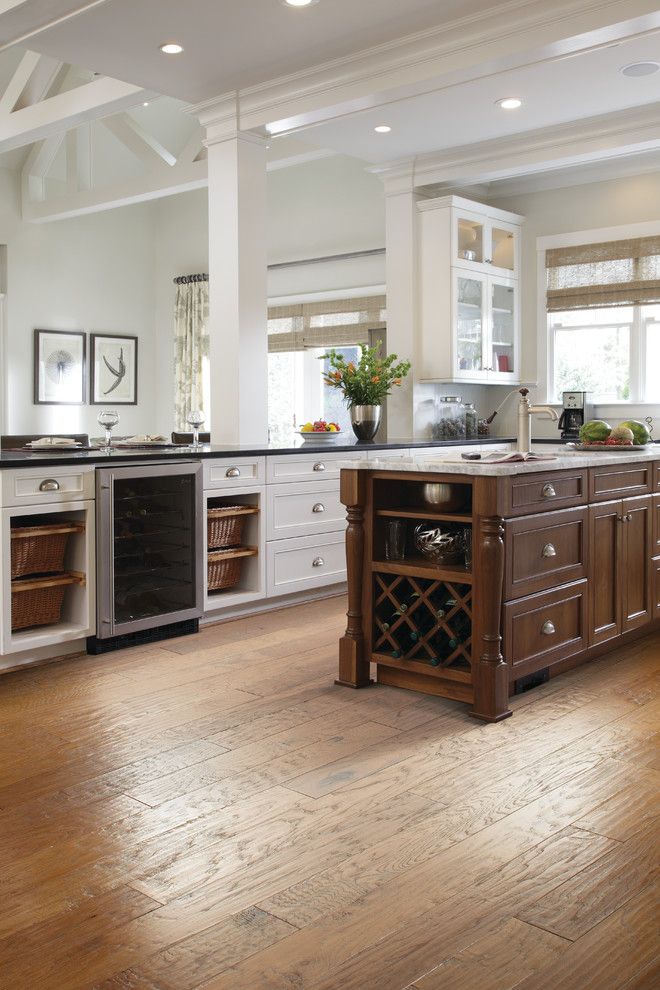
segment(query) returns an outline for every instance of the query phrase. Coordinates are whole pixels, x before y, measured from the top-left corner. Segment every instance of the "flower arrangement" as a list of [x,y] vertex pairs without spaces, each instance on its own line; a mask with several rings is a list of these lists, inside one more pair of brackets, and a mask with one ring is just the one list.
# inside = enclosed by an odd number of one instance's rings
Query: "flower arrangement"
[[347,362],[343,355],[331,348],[320,360],[329,359],[331,370],[323,376],[325,384],[341,391],[349,407],[368,405],[380,405],[385,397],[390,394],[392,388],[401,386],[403,380],[410,371],[411,364],[408,360],[400,361],[395,353],[382,358],[377,354],[383,341],[378,341],[374,347],[364,347],[358,365],[351,361]]

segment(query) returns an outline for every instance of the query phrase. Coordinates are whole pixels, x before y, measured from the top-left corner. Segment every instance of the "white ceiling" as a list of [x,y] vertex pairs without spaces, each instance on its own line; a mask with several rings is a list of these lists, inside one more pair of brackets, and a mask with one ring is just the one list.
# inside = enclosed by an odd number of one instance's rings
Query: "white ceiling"
[[[0,45],[18,41],[26,47],[154,91],[194,103],[212,98],[230,90],[251,86],[282,74],[294,72],[466,15],[497,6],[504,0],[385,0],[324,0],[307,8],[294,9],[277,0],[99,0],[95,3],[72,0],[26,0],[0,18]],[[175,57],[162,55],[157,46],[169,40],[183,44],[185,53]],[[82,9],[81,13],[56,23],[59,16]]]
[[[384,107],[357,113],[309,128],[305,132],[305,140],[376,164],[520,133],[575,120],[660,101],[660,73],[637,78],[623,76],[619,69],[632,62],[653,59],[660,61],[660,38],[659,34],[641,38],[556,61],[547,61],[450,86],[434,92],[391,103]],[[523,107],[514,111],[504,111],[494,104],[496,100],[509,96],[523,98]],[[380,124],[391,125],[390,134],[376,134],[373,127]]]

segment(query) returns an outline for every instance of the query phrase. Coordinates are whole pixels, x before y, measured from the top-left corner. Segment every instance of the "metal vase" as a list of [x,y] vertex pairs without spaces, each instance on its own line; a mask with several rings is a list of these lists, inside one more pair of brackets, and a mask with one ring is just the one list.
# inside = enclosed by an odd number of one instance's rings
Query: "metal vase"
[[360,443],[368,443],[373,442],[380,425],[381,420],[382,408],[380,405],[355,405],[350,407],[350,413],[352,429]]

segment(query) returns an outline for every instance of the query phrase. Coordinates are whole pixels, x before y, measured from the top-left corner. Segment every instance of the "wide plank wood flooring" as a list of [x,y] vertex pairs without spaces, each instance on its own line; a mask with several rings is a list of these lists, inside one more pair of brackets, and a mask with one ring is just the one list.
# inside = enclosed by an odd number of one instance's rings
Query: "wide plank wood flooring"
[[4,990],[462,990],[648,990],[659,986],[657,913],[660,635],[652,635],[512,700],[515,717],[492,727],[473,721],[461,704],[381,686],[356,692],[334,686],[338,639],[343,630],[345,601],[339,598],[205,628],[199,635],[98,657],[83,657],[0,677],[0,987]]

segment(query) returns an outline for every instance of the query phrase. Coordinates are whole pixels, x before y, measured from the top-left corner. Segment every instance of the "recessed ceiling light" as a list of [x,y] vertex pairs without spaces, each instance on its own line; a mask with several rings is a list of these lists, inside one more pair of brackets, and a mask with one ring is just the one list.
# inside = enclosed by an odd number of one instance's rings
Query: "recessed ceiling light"
[[391,126],[382,124],[384,125],[379,125],[374,128],[375,132],[382,134],[388,133],[392,130]]
[[144,101],[142,105],[144,106],[142,107],[148,107],[149,105],[149,101]]
[[522,99],[515,97],[508,97],[496,101],[496,105],[502,109],[507,110],[511,110],[520,108],[522,104]]
[[292,7],[299,8],[306,7],[314,4],[318,2],[318,0],[283,0],[284,5]]
[[660,63],[648,60],[634,63],[625,66],[620,69],[621,73],[629,77],[642,77],[656,73],[660,68]]
[[170,55],[179,54],[183,52],[183,46],[177,43],[165,43],[160,46],[160,52]]

